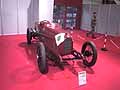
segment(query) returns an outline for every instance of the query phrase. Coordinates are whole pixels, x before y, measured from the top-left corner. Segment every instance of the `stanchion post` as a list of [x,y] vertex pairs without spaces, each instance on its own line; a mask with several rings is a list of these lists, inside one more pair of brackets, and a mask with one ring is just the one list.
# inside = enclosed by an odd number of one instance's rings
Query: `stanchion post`
[[104,44],[103,48],[100,49],[103,51],[108,51],[107,47],[106,49],[107,37],[107,32],[105,35]]

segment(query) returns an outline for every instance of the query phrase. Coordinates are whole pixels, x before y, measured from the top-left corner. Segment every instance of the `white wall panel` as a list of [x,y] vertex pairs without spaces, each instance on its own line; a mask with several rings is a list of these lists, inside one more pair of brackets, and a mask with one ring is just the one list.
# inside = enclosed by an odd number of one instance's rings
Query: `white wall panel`
[[[39,2],[38,4],[39,0],[2,0],[2,13],[1,11],[2,16],[2,20],[3,34],[26,34],[26,30],[29,24],[29,22],[36,22],[34,21],[38,20],[38,18],[39,14],[38,16],[39,10],[38,12],[39,6],[38,8]],[[28,10],[31,4],[35,6],[32,6],[31,13],[32,14],[28,13]],[[0,32],[1,34],[1,29]],[[29,17],[30,15],[30,19]],[[0,21],[1,23],[1,19]],[[35,19],[37,20],[34,20]],[[32,24],[33,26],[33,23]]]
[[33,27],[35,22],[38,21],[39,21],[39,0],[31,0],[29,6],[27,10],[27,21],[28,27]]
[[34,21],[33,20],[33,0],[31,0],[29,6],[27,10],[27,21],[28,27],[31,27],[32,26]]
[[2,16],[2,25],[3,29],[2,27],[3,31],[3,34],[16,34],[17,32],[17,0],[2,0],[2,10],[1,8],[2,14],[1,12]]
[[87,4],[83,4],[83,8],[82,12],[83,10],[82,17],[82,21],[81,28],[84,30],[89,30],[87,31],[91,30],[91,25],[90,27],[91,23],[91,18],[93,12],[95,12],[93,11],[98,12],[99,5],[97,4],[91,4],[93,5]]
[[51,23],[53,20],[53,12],[54,0],[39,0],[39,21],[45,20],[49,20]]
[[37,21],[39,21],[39,0],[33,0],[33,9],[32,14],[33,12],[33,17],[34,23]]
[[98,12],[97,13],[97,19],[96,32],[104,34],[107,32],[109,35],[113,35],[120,36],[120,5],[107,5],[109,4],[105,5],[92,5],[92,6],[91,8],[90,4],[86,4],[86,6],[84,3],[83,8],[83,13],[82,18],[81,29],[88,30],[90,30],[90,23],[93,10],[94,11]]
[[[2,17],[2,21],[1,19],[0,17],[0,34],[1,33],[5,35],[8,34],[26,34],[26,31],[27,27],[32,27],[36,21],[44,20],[45,19],[51,21],[52,21],[53,17],[53,8],[54,0],[2,0],[2,7],[0,11],[1,11],[0,13]],[[41,3],[38,2],[40,1]],[[43,12],[40,11],[42,10]],[[1,20],[2,22],[1,24]]]
[[37,21],[48,20],[52,22],[53,20],[53,10],[54,0],[31,0],[28,10],[28,15],[27,13],[28,19],[28,25],[29,27],[33,27],[35,22]]
[[99,10],[98,16],[99,14],[98,19],[98,25],[99,23],[98,28],[98,32],[102,33],[106,33],[106,32],[111,35],[119,35],[119,31],[120,17],[120,6],[118,5],[100,5]]
[[109,21],[108,25],[109,29],[108,27],[108,33],[114,35],[120,35],[119,31],[120,19],[120,5],[110,5],[109,8],[110,6],[109,10],[110,9]]
[[27,13],[24,9],[24,11],[18,10],[18,33],[21,34],[26,34],[27,26]]
[[82,18],[81,29],[86,30],[90,30],[91,29],[90,24],[91,20],[91,16],[90,12],[91,14],[90,9],[90,5],[88,4],[83,4],[83,8],[82,12],[83,10],[82,14]]
[[99,33],[103,33],[103,34],[107,32],[108,32],[108,19],[109,15],[108,17],[109,12],[108,14],[109,8],[109,6],[107,5],[100,5],[99,7],[97,19],[97,32]]
[[31,0],[18,0],[18,20],[17,18],[18,22],[18,33],[21,34],[26,34],[27,27],[28,27],[27,23],[28,19],[27,21],[28,18],[27,17],[28,12],[27,14],[27,10],[29,6]]

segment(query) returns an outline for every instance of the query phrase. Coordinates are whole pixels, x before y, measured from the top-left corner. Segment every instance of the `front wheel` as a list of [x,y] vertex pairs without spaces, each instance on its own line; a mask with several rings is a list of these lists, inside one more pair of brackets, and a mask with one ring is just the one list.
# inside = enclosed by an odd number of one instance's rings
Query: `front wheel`
[[82,47],[81,52],[83,56],[83,64],[89,67],[93,66],[96,62],[97,58],[97,52],[96,47],[94,43],[90,41],[88,41],[84,43]]
[[49,73],[48,72],[48,67],[46,59],[45,47],[43,43],[41,41],[38,45],[37,50],[37,60],[39,71],[43,74]]

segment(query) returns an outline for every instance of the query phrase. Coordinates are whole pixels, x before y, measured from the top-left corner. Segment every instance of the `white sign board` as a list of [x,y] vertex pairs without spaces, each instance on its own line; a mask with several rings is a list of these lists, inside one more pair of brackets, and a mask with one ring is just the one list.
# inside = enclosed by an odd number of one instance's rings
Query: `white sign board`
[[57,46],[58,46],[65,40],[64,35],[65,37],[65,33],[60,33],[56,35],[55,34],[55,38]]
[[79,85],[85,85],[87,83],[86,78],[86,71],[80,71],[82,72],[78,72],[78,79]]

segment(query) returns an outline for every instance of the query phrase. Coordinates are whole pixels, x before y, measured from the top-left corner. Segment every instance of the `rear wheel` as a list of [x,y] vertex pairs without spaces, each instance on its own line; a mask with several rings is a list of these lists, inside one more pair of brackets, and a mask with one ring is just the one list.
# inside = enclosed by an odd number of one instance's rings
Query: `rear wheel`
[[83,44],[81,52],[83,56],[83,64],[89,67],[93,66],[96,62],[97,58],[97,52],[96,47],[94,43],[90,41],[88,41]]
[[30,29],[28,27],[27,30],[27,44],[31,44],[32,37],[32,33]]
[[48,72],[48,67],[46,59],[45,47],[43,43],[41,41],[38,45],[37,50],[37,60],[39,71],[43,74],[49,73]]

